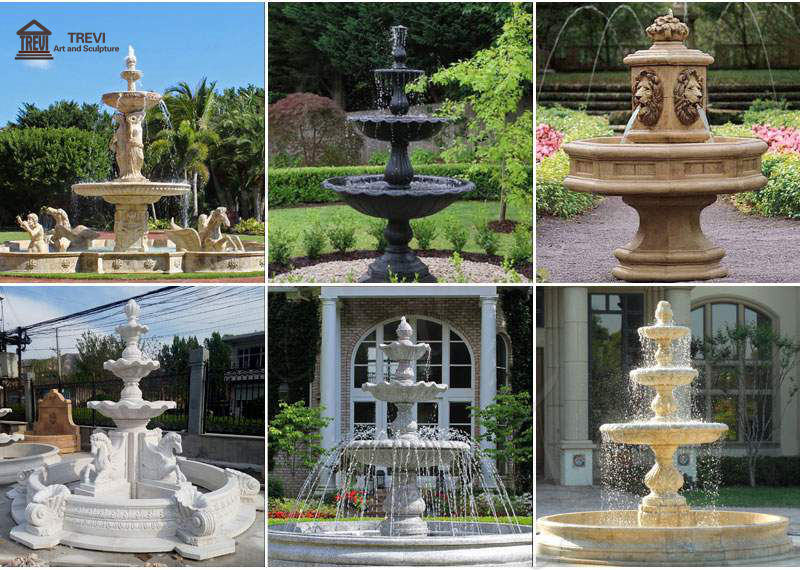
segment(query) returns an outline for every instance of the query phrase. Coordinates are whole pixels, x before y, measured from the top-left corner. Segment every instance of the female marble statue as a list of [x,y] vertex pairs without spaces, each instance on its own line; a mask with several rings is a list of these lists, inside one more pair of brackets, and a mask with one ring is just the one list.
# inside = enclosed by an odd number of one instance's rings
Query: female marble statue
[[126,150],[130,176],[137,179],[142,177],[141,172],[144,163],[143,140],[143,123],[145,115],[144,112],[137,112],[126,115],[127,131]]

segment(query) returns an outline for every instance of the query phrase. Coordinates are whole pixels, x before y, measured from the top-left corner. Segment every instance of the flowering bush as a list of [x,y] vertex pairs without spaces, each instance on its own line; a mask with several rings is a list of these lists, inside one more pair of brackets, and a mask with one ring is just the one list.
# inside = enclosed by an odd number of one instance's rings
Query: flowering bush
[[559,149],[563,141],[563,134],[544,122],[537,126],[536,133],[536,163],[540,162],[543,158],[551,156]]
[[351,490],[344,494],[345,495],[337,494],[334,499],[338,502],[343,501],[345,505],[353,508],[360,509],[364,503],[365,500],[364,491]]
[[278,511],[268,511],[268,518],[279,519],[293,519],[297,518],[328,519],[335,518],[335,514],[322,511],[300,511],[296,512]]
[[752,125],[752,132],[768,144],[768,150],[778,152],[791,152],[800,153],[800,131],[791,127],[773,127],[769,125]]

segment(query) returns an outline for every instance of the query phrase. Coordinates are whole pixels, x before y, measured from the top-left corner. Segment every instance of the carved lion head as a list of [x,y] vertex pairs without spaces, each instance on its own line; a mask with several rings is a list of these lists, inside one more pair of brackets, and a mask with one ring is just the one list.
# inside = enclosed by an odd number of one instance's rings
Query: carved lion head
[[633,99],[634,107],[639,107],[638,120],[643,124],[650,127],[654,126],[658,121],[662,113],[664,96],[662,83],[654,71],[644,70],[639,73],[634,82],[633,89]]
[[682,71],[678,76],[673,92],[675,113],[680,121],[687,126],[692,124],[699,118],[699,108],[703,103],[703,98],[704,92],[702,79],[695,69],[688,69]]

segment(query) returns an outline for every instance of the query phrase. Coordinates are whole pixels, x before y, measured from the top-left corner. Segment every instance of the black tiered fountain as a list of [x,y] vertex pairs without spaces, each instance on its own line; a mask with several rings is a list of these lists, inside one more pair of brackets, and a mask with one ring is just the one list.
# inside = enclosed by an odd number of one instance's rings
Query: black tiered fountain
[[423,70],[409,69],[405,65],[407,28],[395,25],[392,29],[392,54],[394,62],[391,68],[374,70],[376,80],[382,88],[392,93],[388,108],[391,114],[381,113],[358,115],[349,118],[366,137],[391,143],[391,153],[383,175],[361,175],[330,178],[322,183],[323,187],[337,192],[347,204],[363,214],[389,220],[384,233],[387,243],[384,254],[372,263],[360,282],[390,282],[390,273],[403,281],[435,282],[436,278],[408,245],[413,236],[409,220],[430,216],[444,209],[460,196],[474,189],[474,184],[468,181],[446,177],[415,175],[408,154],[408,143],[429,138],[435,134],[447,123],[448,119],[417,115],[407,115],[410,105],[405,92],[405,85],[423,74]]

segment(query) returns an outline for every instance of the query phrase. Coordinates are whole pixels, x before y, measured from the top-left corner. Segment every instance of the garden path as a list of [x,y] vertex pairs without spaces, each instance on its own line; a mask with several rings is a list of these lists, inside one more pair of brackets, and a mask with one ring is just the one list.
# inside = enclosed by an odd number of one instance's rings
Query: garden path
[[[537,268],[547,269],[550,282],[616,282],[610,271],[618,263],[612,253],[613,249],[627,243],[635,233],[638,225],[637,213],[618,197],[607,197],[593,210],[568,220],[548,216],[537,219]],[[711,281],[728,282],[800,282],[800,221],[743,214],[726,201],[719,200],[704,210],[701,217],[703,231],[713,243],[725,249],[726,255],[721,262],[730,272],[726,278]]]

